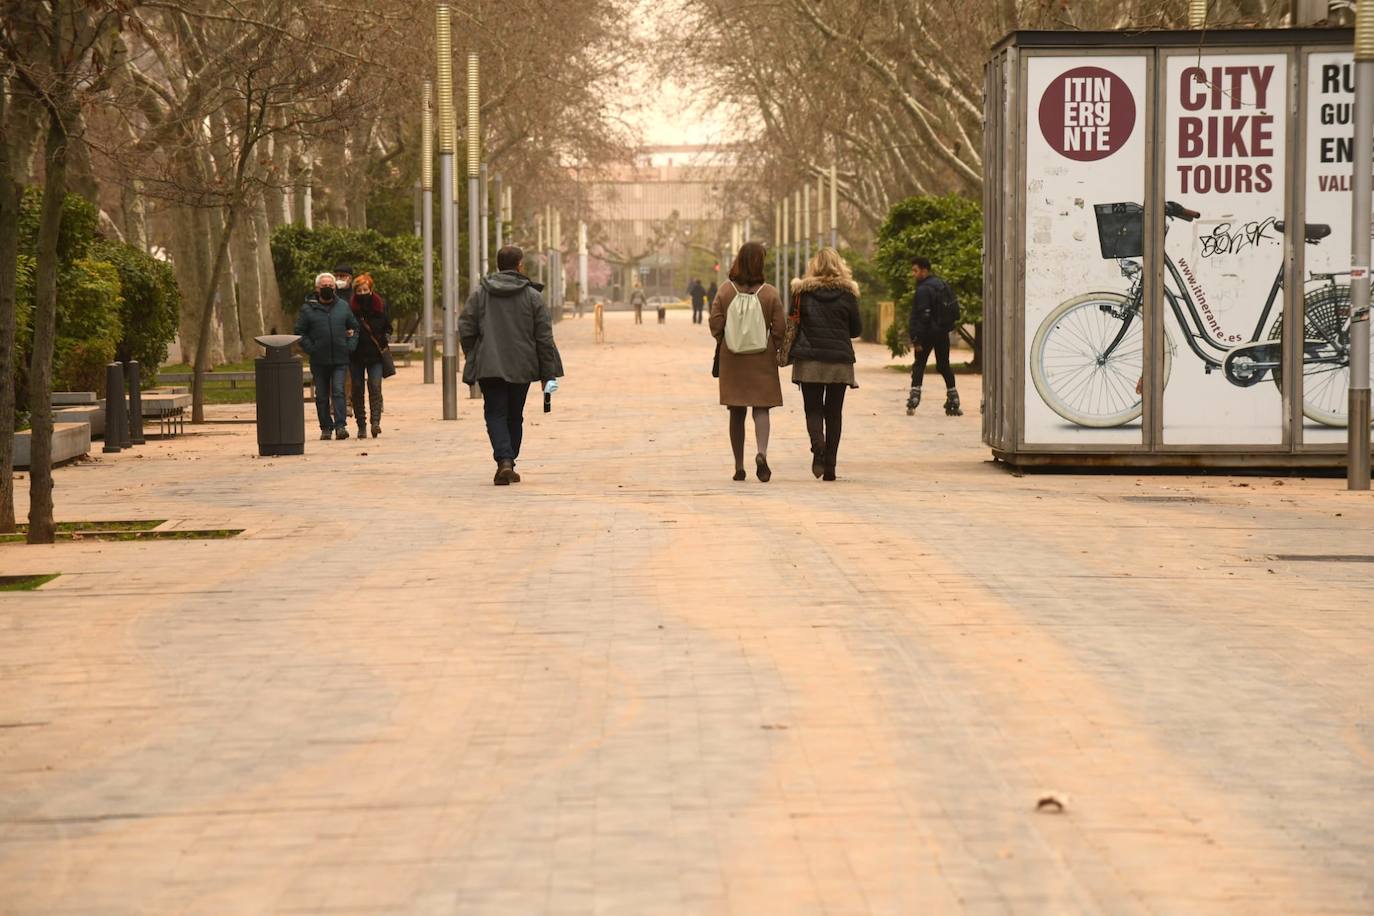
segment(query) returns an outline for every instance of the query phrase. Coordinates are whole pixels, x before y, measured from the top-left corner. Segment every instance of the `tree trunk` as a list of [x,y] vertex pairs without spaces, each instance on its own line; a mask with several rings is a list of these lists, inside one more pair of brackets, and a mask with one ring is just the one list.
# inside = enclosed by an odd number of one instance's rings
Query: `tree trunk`
[[[0,386],[0,533],[13,533],[16,528],[14,497],[14,438],[16,405],[15,383],[17,362],[16,345],[16,288],[18,229],[20,197],[7,141],[0,143],[0,378],[10,382]],[[0,83],[0,130],[9,133],[14,116],[7,110],[8,89]]]
[[192,423],[199,424],[204,422],[204,377],[209,365],[210,330],[214,317],[214,296],[227,265],[231,234],[236,224],[241,203],[230,206],[222,229],[217,240],[213,265],[207,285],[197,340],[193,373],[192,396]]
[[367,228],[367,189],[368,183],[366,174],[367,144],[370,128],[364,121],[347,133],[347,140],[341,165],[342,183],[337,192],[343,201],[346,213],[347,226],[351,229],[360,230]]
[[968,365],[969,369],[976,373],[981,373],[983,369],[983,326],[981,321],[973,326],[973,331],[971,336],[964,326],[960,326],[958,330],[959,336],[970,345],[972,352],[972,357]]
[[216,293],[217,311],[220,325],[222,358],[224,362],[235,362],[242,356],[239,310],[238,276],[233,244],[235,232],[231,230],[224,213],[217,208],[208,212],[213,234],[209,238],[226,238],[228,242],[225,265],[219,275]]
[[123,234],[126,242],[146,252],[149,251],[146,212],[142,194],[141,182],[127,175],[120,187]]
[[[31,440],[29,527],[26,541],[31,544],[51,544],[55,538],[53,498],[52,455],[53,415],[51,400],[55,337],[59,231],[61,226],[66,186],[66,173],[69,139],[65,125],[56,113],[50,113],[45,156],[45,184],[38,232],[35,280],[35,299],[29,393]],[[59,98],[53,101],[64,110],[70,106],[70,98]]]
[[189,363],[193,357],[192,346],[199,325],[197,309],[204,296],[203,285],[208,269],[204,255],[205,238],[198,232],[197,212],[189,206],[178,206],[169,210],[167,216],[170,226],[167,236],[167,243],[181,296],[178,320],[178,338],[181,361]]
[[283,183],[289,180],[289,163],[288,144],[281,138],[271,134],[266,140],[268,147],[268,156],[272,164],[271,179],[264,189],[264,201],[261,208],[255,208],[255,228],[257,233],[261,234],[261,227],[256,225],[256,210],[262,209],[270,232],[285,223],[290,222],[290,200]]
[[[263,333],[264,322],[255,223],[251,217],[240,221],[233,235],[233,261],[237,278],[239,350],[240,356],[256,353],[255,338]],[[259,207],[255,201],[254,210]]]
[[270,249],[270,216],[261,205],[254,211],[255,234],[259,280],[262,294],[261,310],[264,328],[270,333],[286,333],[292,325],[283,311],[281,297]]

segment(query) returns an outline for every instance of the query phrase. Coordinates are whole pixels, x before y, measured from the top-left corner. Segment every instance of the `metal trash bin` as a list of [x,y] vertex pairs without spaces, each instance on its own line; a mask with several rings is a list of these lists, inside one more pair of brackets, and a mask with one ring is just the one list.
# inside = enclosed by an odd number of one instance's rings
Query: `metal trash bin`
[[300,339],[296,334],[261,335],[254,340],[266,349],[266,355],[255,359],[256,409],[259,452],[260,456],[299,455],[304,454],[305,424],[303,389],[303,367],[300,359],[292,355],[290,347]]

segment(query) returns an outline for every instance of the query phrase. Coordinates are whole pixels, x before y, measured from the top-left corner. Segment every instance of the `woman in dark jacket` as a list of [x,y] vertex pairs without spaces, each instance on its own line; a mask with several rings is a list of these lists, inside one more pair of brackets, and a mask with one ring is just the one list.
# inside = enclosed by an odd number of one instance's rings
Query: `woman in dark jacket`
[[358,427],[358,438],[367,438],[364,390],[371,405],[371,434],[375,438],[381,435],[380,421],[383,408],[382,382],[383,376],[382,349],[388,346],[392,323],[386,303],[375,290],[370,274],[364,273],[355,278],[350,306],[359,328],[357,349],[350,355],[350,365],[353,414]]
[[855,355],[851,339],[859,336],[862,328],[858,302],[859,290],[846,263],[834,249],[827,247],[820,250],[809,262],[806,275],[791,282],[793,308],[799,310],[799,323],[791,354],[793,362],[792,381],[800,386],[813,457],[812,474],[827,481],[835,480],[836,459],[842,428],[842,411],[847,388],[857,388],[854,371]]

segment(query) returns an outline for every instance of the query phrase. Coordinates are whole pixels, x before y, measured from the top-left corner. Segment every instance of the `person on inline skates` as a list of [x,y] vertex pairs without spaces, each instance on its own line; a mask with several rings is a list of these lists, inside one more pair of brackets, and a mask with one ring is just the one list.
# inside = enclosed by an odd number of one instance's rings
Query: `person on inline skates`
[[944,409],[947,416],[962,416],[954,374],[950,362],[950,335],[959,323],[959,307],[957,298],[946,281],[932,272],[930,260],[922,256],[914,256],[911,269],[916,285],[909,321],[909,334],[915,354],[906,414],[913,415],[921,400],[923,376],[931,353],[935,353],[937,369],[943,377],[948,388]]

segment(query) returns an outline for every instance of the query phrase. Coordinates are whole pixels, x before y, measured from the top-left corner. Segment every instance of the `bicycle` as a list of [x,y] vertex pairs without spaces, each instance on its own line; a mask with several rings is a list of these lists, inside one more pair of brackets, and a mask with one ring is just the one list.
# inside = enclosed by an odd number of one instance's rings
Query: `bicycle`
[[[1097,428],[1118,427],[1141,417],[1143,410],[1143,208],[1135,203],[1095,204],[1102,258],[1115,259],[1131,285],[1128,294],[1104,291],[1087,293],[1061,303],[1040,323],[1030,348],[1030,367],[1034,386],[1047,405],[1063,418],[1081,426]],[[1316,285],[1304,295],[1304,415],[1327,426],[1345,426],[1349,365],[1350,295],[1346,272],[1310,273],[1307,281]],[[1251,339],[1235,345],[1213,336],[1177,264],[1166,252],[1164,296],[1189,349],[1202,360],[1208,375],[1219,368],[1232,384],[1248,388],[1271,376],[1282,392],[1282,312],[1269,324],[1283,286],[1283,265],[1279,267]],[[1170,200],[1165,205],[1165,218],[1191,222],[1202,215]],[[1303,241],[1314,246],[1332,233],[1328,224],[1305,224]],[[1163,357],[1163,384],[1167,385],[1177,347],[1167,328]],[[1284,220],[1271,220],[1277,233],[1286,231]]]

